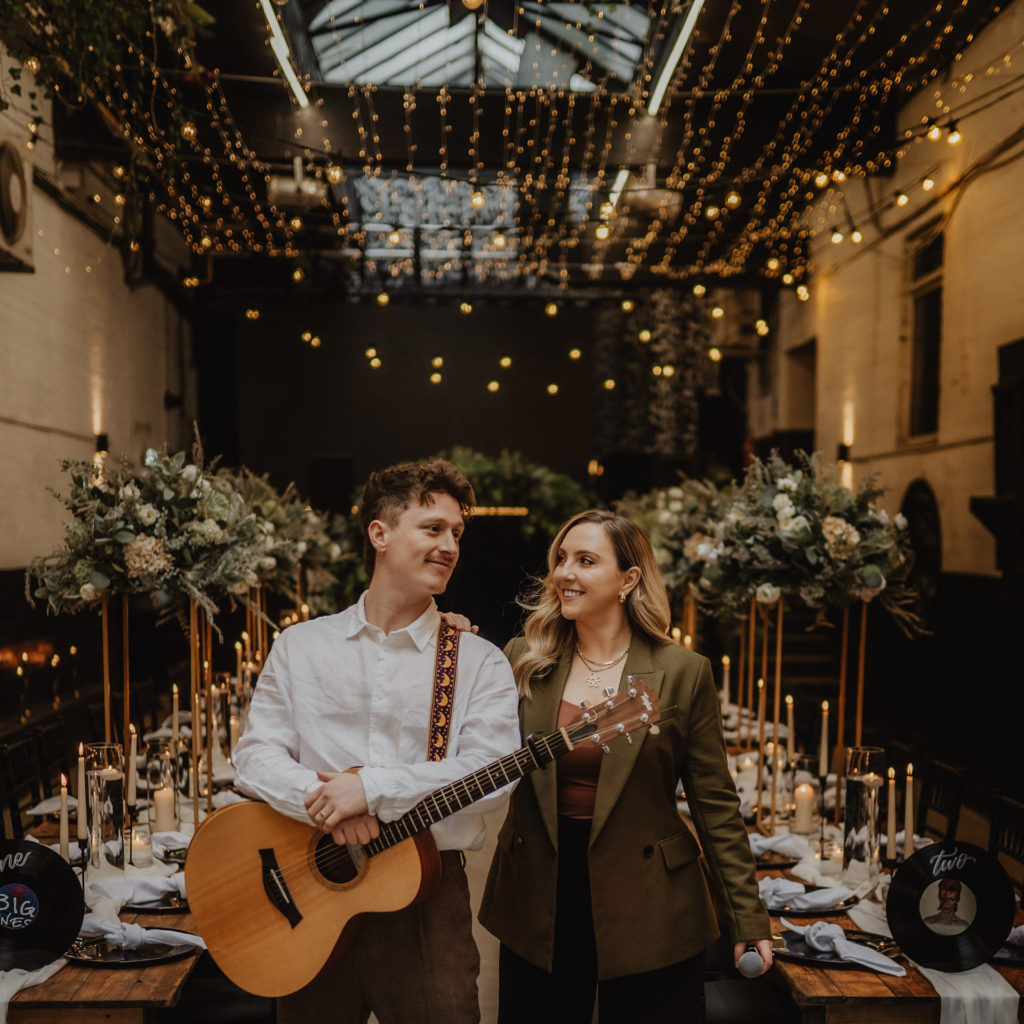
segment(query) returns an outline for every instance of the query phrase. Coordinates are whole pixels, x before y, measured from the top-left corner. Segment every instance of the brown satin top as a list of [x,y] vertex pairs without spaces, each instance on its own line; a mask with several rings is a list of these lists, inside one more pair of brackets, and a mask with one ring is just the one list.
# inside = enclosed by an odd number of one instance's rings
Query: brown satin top
[[[600,745],[585,743],[564,755],[557,761],[557,803],[559,816],[575,819],[589,819],[593,817],[598,778],[603,755]],[[562,728],[578,717],[581,709],[572,703],[562,700],[560,704],[557,725]]]

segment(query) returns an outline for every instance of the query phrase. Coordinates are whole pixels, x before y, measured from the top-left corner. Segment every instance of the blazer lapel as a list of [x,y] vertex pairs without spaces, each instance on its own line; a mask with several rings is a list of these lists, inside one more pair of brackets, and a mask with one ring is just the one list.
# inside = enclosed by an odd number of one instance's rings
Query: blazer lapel
[[[522,724],[524,739],[537,731],[545,735],[557,729],[557,720],[562,694],[572,659],[572,649],[570,644],[563,652],[559,660],[547,678],[532,686],[532,699],[524,700],[522,707]],[[557,762],[553,762],[544,769],[532,772],[529,778],[534,790],[541,814],[553,846],[557,850]]]
[[[602,762],[597,786],[594,813],[590,839],[592,845],[618,799],[646,738],[646,730],[639,730],[628,738],[617,738],[610,745],[610,750]],[[664,680],[664,672],[653,667],[651,642],[634,632],[629,655],[624,667],[619,687],[620,692],[629,686],[628,676],[632,676],[635,681],[646,683],[659,697]]]

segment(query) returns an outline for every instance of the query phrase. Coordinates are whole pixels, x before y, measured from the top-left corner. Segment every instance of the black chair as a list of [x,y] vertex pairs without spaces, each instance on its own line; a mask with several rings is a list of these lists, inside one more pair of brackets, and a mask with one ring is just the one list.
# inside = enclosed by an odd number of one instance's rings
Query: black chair
[[40,776],[44,796],[51,796],[59,793],[59,779],[62,772],[70,779],[65,741],[64,723],[60,716],[56,716],[35,730],[35,735]]
[[158,713],[158,706],[155,683],[152,679],[132,685],[130,690],[131,720],[135,724],[141,736],[153,731],[159,726]]
[[990,821],[989,850],[1007,870],[1019,892],[1024,896],[1024,804],[996,790],[994,796]]
[[924,769],[916,811],[916,830],[919,835],[946,841],[955,840],[960,813],[965,780],[965,771],[940,761],[930,761]]
[[26,811],[40,801],[43,797],[35,735],[27,734],[0,747],[0,792],[3,802],[4,838],[23,838],[28,821]]

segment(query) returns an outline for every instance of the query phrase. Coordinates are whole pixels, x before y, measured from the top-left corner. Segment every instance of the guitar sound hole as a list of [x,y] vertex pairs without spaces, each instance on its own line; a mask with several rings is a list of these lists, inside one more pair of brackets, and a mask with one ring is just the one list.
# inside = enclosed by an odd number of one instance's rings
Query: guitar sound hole
[[[336,844],[331,836],[322,836],[318,841],[315,853],[315,863],[317,869],[327,881],[336,884],[346,884],[354,880],[359,872],[359,865],[353,861],[352,852],[349,847]],[[362,853],[360,848],[357,853]]]

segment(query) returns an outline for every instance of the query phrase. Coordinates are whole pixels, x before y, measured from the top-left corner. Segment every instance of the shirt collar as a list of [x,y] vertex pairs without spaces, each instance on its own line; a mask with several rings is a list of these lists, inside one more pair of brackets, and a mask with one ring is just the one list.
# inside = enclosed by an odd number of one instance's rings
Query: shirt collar
[[[393,631],[391,635],[406,633],[419,650],[423,651],[433,639],[438,628],[440,616],[435,603],[432,598],[429,606],[416,620],[401,629]],[[356,604],[351,607],[351,615],[345,630],[345,637],[351,638],[366,630],[379,634],[383,632],[367,620],[365,613],[366,592],[364,590]]]

